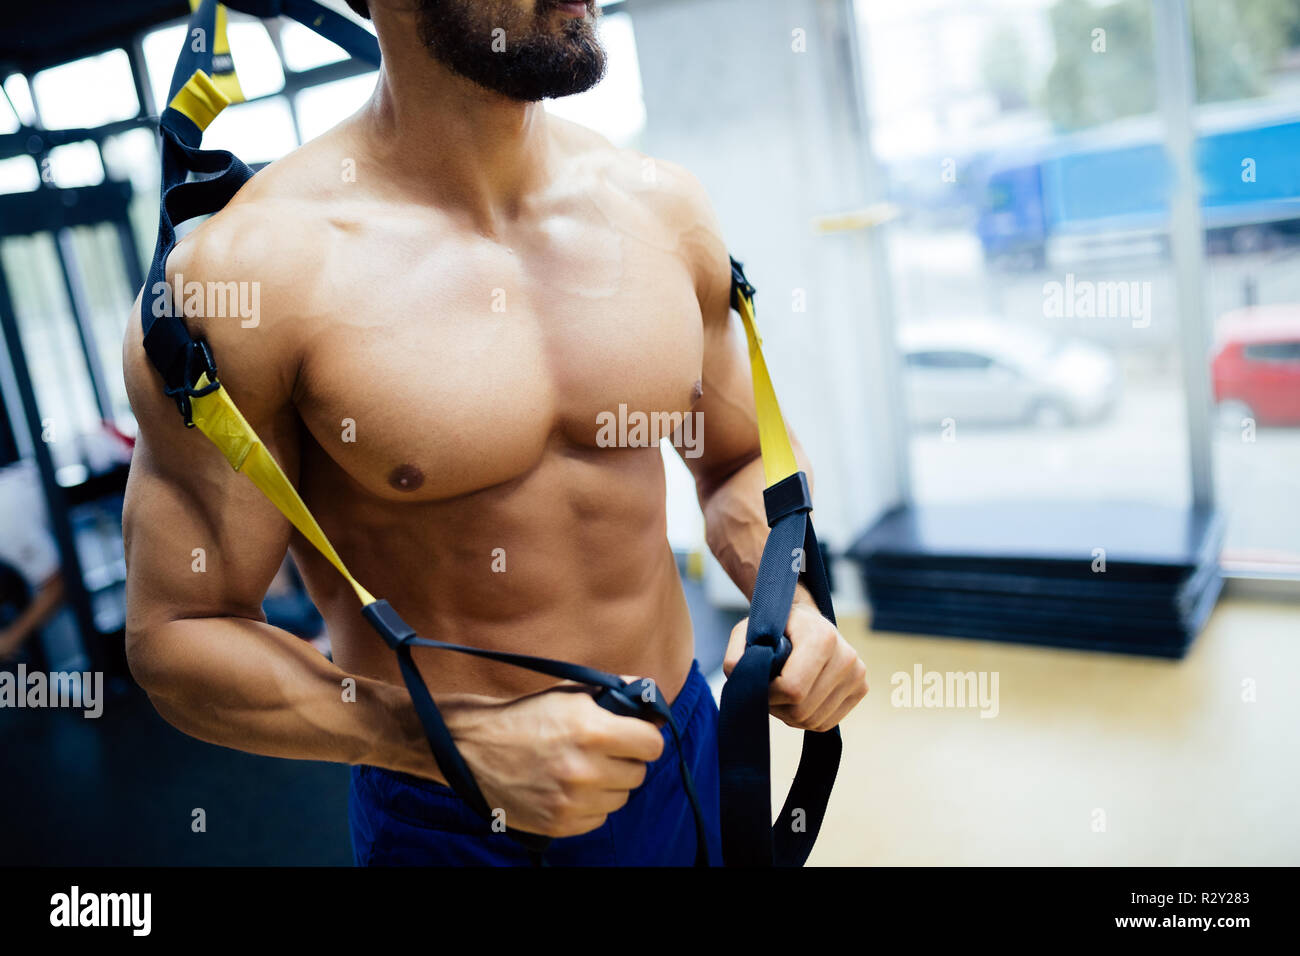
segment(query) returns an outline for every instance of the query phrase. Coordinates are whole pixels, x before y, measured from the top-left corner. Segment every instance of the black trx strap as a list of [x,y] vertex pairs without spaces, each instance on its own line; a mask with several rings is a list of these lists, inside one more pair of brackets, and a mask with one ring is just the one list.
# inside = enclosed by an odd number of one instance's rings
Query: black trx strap
[[[420,638],[385,600],[377,600],[354,578],[281,468],[221,385],[214,357],[206,342],[192,337],[181,318],[182,300],[166,284],[166,261],[176,243],[175,227],[186,220],[221,210],[253,173],[230,152],[201,149],[202,132],[227,104],[241,97],[224,37],[224,8],[214,0],[202,0],[196,5],[172,80],[168,104],[160,119],[162,170],[159,235],[141,306],[145,351],[189,427],[196,427],[215,443],[234,469],[246,475],[349,582],[361,603],[363,616],[393,651],[438,766],[453,791],[484,819],[493,820],[490,809],[410,655],[413,647],[453,651],[524,668],[592,688],[596,703],[613,714],[666,723],[677,747],[681,777],[693,811],[696,833],[696,866],[709,864],[704,818],[671,710],[650,680],[630,681],[576,664]],[[733,259],[732,304],[740,311],[749,340],[768,488],[765,494],[771,531],[758,573],[745,655],[724,688],[720,732],[724,856],[727,864],[802,864],[816,839],[839,760],[839,733],[807,734],[799,769],[777,828],[770,828],[767,684],[778,674],[790,647],[784,630],[799,573],[791,555],[802,544],[808,564],[803,576],[824,615],[833,620],[829,590],[808,513],[811,508],[806,481],[798,472],[762,356],[753,319],[752,288]],[[260,17],[289,15],[368,63],[379,64],[378,42],[365,29],[311,0],[230,0],[224,5]],[[506,828],[540,862],[549,838]]]
[[[598,689],[594,702],[614,714],[648,720],[662,719],[670,729],[678,754],[679,768],[693,813],[697,841],[695,866],[709,865],[703,813],[682,746],[679,730],[668,706],[650,679],[626,682],[616,676],[576,664],[419,638],[385,600],[377,600],[363,607],[362,614],[397,654],[402,676],[428,738],[437,763],[452,790],[483,819],[493,820],[492,812],[453,739],[425,683],[411,657],[411,647],[423,647],[453,651],[513,665]],[[551,839],[508,827],[506,831],[539,859]]]
[[720,791],[723,855],[728,866],[802,866],[818,835],[837,772],[842,748],[838,727],[823,733],[805,731],[798,769],[779,818],[771,823],[768,684],[780,674],[792,647],[784,632],[798,581],[802,578],[823,616],[835,622],[826,573],[809,513],[812,505],[806,477],[801,470],[765,490],[764,497],[770,530],[760,562],[748,620],[745,651],[723,687],[719,719]]

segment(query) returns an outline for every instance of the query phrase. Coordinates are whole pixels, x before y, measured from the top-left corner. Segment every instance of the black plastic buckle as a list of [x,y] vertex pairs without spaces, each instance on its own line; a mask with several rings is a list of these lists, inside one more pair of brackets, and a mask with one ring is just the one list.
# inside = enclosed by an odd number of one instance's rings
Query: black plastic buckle
[[[202,338],[191,340],[186,346],[184,358],[184,385],[172,388],[164,388],[164,394],[174,399],[188,429],[194,427],[191,398],[206,395],[220,388],[214,356],[207,342]],[[209,384],[201,388],[192,387],[205,372],[208,376]]]
[[668,715],[655,687],[653,700],[647,702],[636,685],[644,688],[647,677],[631,682],[622,682],[619,688],[604,688],[595,698],[596,705],[618,716],[636,717],[647,720],[654,716],[667,717]]
[[810,489],[804,471],[798,471],[763,491],[765,509],[769,526],[773,526],[782,518],[792,513],[803,511],[811,511],[813,506]]
[[391,649],[397,650],[417,636],[417,632],[399,616],[386,599],[379,599],[362,608],[362,615],[379,634]]
[[743,269],[743,263],[730,256],[731,274],[732,279],[730,294],[730,300],[731,308],[739,312],[741,295],[752,301],[756,291],[755,287],[748,280]]

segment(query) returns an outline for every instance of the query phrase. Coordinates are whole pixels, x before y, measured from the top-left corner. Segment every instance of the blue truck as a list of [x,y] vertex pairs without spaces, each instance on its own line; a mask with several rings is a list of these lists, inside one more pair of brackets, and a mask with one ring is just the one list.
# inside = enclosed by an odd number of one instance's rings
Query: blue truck
[[[1138,238],[1162,240],[1168,228],[1168,200],[1173,180],[1157,118],[1145,117],[985,154],[980,161],[982,188],[977,189],[977,233],[989,262],[1023,268],[1042,268],[1056,242],[1111,244]],[[1288,107],[1202,107],[1197,124],[1196,165],[1201,188],[1203,220],[1212,252],[1249,252],[1300,234],[1300,109]]]

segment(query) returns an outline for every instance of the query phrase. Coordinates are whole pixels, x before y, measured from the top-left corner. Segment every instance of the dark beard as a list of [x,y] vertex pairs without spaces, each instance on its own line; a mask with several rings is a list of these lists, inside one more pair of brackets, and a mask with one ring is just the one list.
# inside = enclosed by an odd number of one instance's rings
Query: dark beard
[[606,56],[595,34],[592,17],[568,20],[559,31],[552,28],[549,21],[555,0],[537,0],[533,14],[521,12],[511,0],[420,0],[418,16],[420,38],[435,58],[456,73],[489,90],[519,101],[531,102],[583,92],[597,84],[605,72]]

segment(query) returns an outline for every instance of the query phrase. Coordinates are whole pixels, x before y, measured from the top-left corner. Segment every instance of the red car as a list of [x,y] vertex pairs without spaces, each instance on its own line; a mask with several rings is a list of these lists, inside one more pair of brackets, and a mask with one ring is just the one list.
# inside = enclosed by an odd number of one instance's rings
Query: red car
[[1220,320],[1212,369],[1214,394],[1222,421],[1237,428],[1243,418],[1253,418],[1258,425],[1300,425],[1300,305],[1246,307],[1227,313]]

